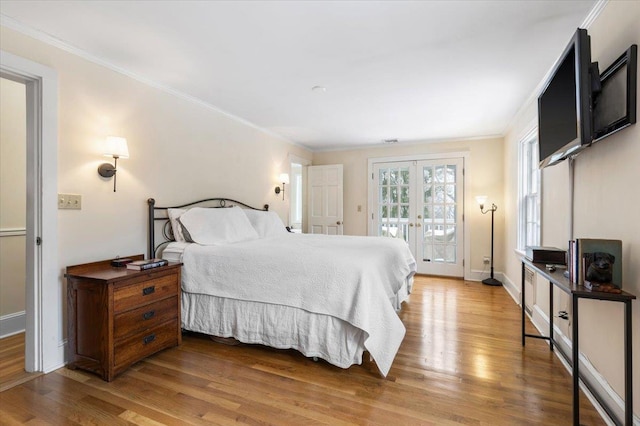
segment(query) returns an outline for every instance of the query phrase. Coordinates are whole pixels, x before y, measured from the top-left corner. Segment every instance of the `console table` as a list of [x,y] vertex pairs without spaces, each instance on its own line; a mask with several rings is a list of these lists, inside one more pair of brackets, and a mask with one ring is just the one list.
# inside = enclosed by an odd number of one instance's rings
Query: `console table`
[[[633,397],[632,368],[632,318],[631,303],[636,296],[623,291],[619,294],[594,291],[572,283],[563,275],[565,268],[559,268],[553,272],[546,269],[546,265],[532,262],[526,258],[522,258],[521,294],[522,328],[522,345],[525,346],[525,338],[527,337],[543,339],[549,341],[551,352],[556,344],[553,334],[553,287],[555,286],[571,296],[573,313],[572,330],[572,356],[570,362],[572,366],[573,390],[573,424],[579,426],[579,341],[578,336],[579,325],[578,302],[580,298],[620,302],[624,303],[624,350],[625,412],[624,425],[633,425]],[[549,281],[549,295],[550,299],[549,320],[549,336],[542,336],[525,333],[525,267],[528,267]],[[611,410],[594,394],[596,398],[611,417],[615,419]],[[564,357],[569,361],[568,357],[561,351]]]

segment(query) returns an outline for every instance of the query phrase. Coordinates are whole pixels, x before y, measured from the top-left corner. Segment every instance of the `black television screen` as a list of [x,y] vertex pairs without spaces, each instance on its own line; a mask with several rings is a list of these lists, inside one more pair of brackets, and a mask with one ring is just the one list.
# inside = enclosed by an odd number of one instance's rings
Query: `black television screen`
[[593,117],[594,123],[594,143],[636,122],[637,62],[637,45],[634,44],[600,75],[601,85],[601,91],[594,99]]
[[589,145],[593,138],[592,109],[591,63],[590,40],[586,30],[578,29],[554,67],[538,99],[538,128],[540,168],[550,166],[578,153],[581,149]]

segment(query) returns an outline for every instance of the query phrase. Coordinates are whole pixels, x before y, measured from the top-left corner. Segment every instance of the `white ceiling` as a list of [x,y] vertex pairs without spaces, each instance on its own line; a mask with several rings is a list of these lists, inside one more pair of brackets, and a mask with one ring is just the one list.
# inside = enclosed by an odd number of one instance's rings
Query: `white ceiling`
[[[596,5],[596,0],[548,1],[284,1],[0,1],[2,23],[56,43],[139,78],[199,100],[240,119],[315,151],[380,144],[385,139],[399,139],[400,143],[486,137],[503,134],[519,108],[533,94],[574,33]],[[312,91],[313,86],[325,86],[326,91]]]

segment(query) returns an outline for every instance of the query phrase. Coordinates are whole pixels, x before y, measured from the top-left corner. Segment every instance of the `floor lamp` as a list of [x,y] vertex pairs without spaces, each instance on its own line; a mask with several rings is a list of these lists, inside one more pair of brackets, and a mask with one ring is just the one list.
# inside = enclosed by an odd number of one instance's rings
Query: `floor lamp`
[[491,209],[484,211],[484,205],[487,200],[487,196],[477,196],[476,199],[480,206],[481,212],[483,215],[491,211],[491,237],[490,274],[490,278],[485,279],[481,282],[486,285],[497,286],[501,286],[502,284],[500,281],[494,278],[494,268],[493,264],[494,256],[494,213],[497,209],[496,205],[492,203]]

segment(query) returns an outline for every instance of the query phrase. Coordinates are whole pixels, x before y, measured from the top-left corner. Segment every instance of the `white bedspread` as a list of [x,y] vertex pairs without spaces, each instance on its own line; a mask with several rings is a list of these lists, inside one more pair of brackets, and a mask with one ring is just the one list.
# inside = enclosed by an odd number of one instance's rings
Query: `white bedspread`
[[330,315],[348,322],[366,333],[365,346],[375,361],[381,373],[386,376],[405,334],[405,329],[390,302],[406,280],[415,273],[416,263],[406,243],[402,240],[380,237],[359,237],[300,234],[287,234],[280,236],[219,246],[187,245],[183,255],[183,290],[187,292],[295,307],[314,313]]

